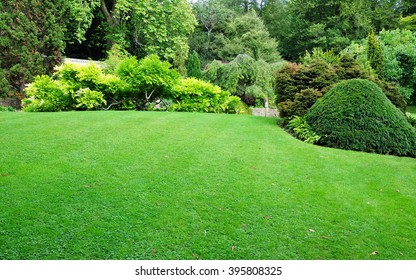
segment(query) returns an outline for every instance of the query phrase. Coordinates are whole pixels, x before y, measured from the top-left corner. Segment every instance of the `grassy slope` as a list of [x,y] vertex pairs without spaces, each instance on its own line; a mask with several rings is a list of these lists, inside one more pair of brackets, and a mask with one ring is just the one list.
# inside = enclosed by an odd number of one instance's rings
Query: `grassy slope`
[[[275,125],[275,120],[261,117],[205,114],[140,112],[72,112],[68,113],[0,113],[0,142],[2,147],[0,169],[0,259],[294,259],[416,259],[416,160],[412,159],[328,149],[306,144],[292,138]],[[380,253],[369,256],[374,250]]]

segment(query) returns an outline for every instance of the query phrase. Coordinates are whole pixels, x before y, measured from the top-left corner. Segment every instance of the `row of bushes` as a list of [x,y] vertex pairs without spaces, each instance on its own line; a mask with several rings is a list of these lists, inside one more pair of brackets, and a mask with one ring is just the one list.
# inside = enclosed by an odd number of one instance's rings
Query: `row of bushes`
[[[161,109],[179,111],[210,112],[223,113],[237,113],[240,99],[223,90],[219,87],[204,81],[193,78],[184,78],[167,62],[161,61],[156,55],[151,55],[139,61],[136,57],[128,57],[119,62],[117,66],[112,65],[112,70],[104,69],[92,63],[86,66],[82,66],[68,63],[64,64],[57,68],[53,77],[45,76],[39,76],[25,89],[26,97],[23,101],[23,110],[30,111],[94,110],[99,109]],[[160,103],[166,105],[161,108]]]
[[338,57],[334,55],[330,52],[326,54],[319,53],[309,56],[305,59],[303,64],[289,63],[276,73],[276,84],[275,89],[277,97],[276,102],[280,112],[281,117],[288,118],[295,116],[303,116],[312,105],[320,98],[327,93],[330,88],[339,81],[358,78],[371,80],[376,83],[381,87],[386,95],[396,107],[405,112],[406,108],[406,102],[395,86],[375,78],[358,64],[354,58],[346,54]]

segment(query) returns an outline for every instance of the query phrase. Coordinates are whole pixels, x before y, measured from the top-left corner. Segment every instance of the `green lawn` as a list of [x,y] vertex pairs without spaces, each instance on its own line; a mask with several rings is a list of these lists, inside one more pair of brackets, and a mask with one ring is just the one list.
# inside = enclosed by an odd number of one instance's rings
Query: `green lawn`
[[0,113],[0,259],[411,259],[416,260],[416,159],[328,149],[303,143],[291,137],[278,127],[274,119],[251,116],[153,112],[110,112],[27,113]]

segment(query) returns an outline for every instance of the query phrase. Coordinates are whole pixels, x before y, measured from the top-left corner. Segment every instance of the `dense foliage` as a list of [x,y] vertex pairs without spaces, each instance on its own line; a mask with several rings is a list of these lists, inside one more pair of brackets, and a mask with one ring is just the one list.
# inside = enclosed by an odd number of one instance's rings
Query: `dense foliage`
[[193,78],[188,78],[186,79],[182,79],[178,84],[173,87],[173,92],[172,96],[174,100],[173,105],[168,109],[174,111],[198,112],[211,113],[222,113],[227,112],[236,113],[236,109],[240,100],[238,97],[232,96],[227,91],[223,91],[220,87],[212,85],[210,83]]
[[276,82],[275,89],[277,98],[276,103],[280,111],[280,117],[289,118],[293,116],[303,116],[310,107],[321,97],[336,83],[343,80],[358,78],[369,79],[375,82],[382,87],[385,94],[393,103],[397,107],[405,113],[406,107],[406,103],[403,97],[393,85],[378,79],[365,70],[349,55],[345,55],[336,56],[331,52],[327,53],[323,52],[318,49],[305,57],[303,64],[289,63],[280,70],[276,72]]
[[305,116],[307,122],[315,133],[320,136],[318,143],[324,146],[344,149],[402,156],[409,156],[416,157],[416,131],[406,120],[402,112],[395,107],[386,97],[378,86],[370,81],[359,79],[352,79],[340,83],[335,86],[312,106]]
[[274,79],[273,74],[273,69],[274,65],[269,64],[262,60],[257,61],[248,55],[239,55],[229,63],[224,63],[220,61],[214,61],[207,66],[203,74],[204,79],[213,83],[228,91],[234,95],[240,97],[243,101],[249,105],[255,105],[261,107],[274,103],[275,97],[273,90]]
[[414,94],[416,90],[416,35],[408,30],[403,30],[397,29],[395,30],[384,30],[379,33],[378,38],[381,44],[382,60],[376,63],[372,62],[372,58],[367,55],[370,51],[368,48],[369,44],[367,39],[362,40],[361,42],[350,45],[346,52],[352,54],[363,67],[368,67],[370,65],[374,68],[375,72],[381,72],[379,77],[388,82],[395,83],[398,87],[399,92],[410,102],[416,102],[416,95]]
[[61,60],[61,53],[64,49],[64,45],[63,41],[64,37],[65,26],[61,23],[63,19],[65,10],[65,4],[63,0],[53,1],[43,1],[23,0],[19,1],[3,0],[0,3],[0,95],[4,95],[8,94],[12,91],[21,92],[27,83],[32,81],[33,77],[37,75],[50,73],[55,65]]
[[27,96],[23,101],[23,111],[49,111],[111,109],[161,109],[175,111],[207,112],[224,113],[238,113],[240,99],[223,90],[219,87],[195,78],[181,78],[178,72],[167,61],[162,61],[155,55],[151,55],[140,60],[133,56],[126,58],[118,63],[115,72],[108,74],[109,68],[91,63],[85,66],[68,63],[64,64],[57,68],[53,78],[45,75],[36,77],[35,81],[28,86],[25,91]]

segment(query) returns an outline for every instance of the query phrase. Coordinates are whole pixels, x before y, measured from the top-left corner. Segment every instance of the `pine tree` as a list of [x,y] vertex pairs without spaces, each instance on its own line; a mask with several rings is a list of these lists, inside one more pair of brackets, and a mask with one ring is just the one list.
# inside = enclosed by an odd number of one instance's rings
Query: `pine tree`
[[3,0],[0,3],[0,55],[2,88],[7,88],[4,84],[5,79],[14,91],[21,92],[26,84],[32,81],[35,75],[50,73],[54,67],[61,59],[61,54],[64,48],[64,28],[61,23],[64,13],[64,0],[48,1],[19,0],[21,1]]
[[199,79],[203,76],[202,75],[200,61],[198,53],[195,51],[193,51],[191,55],[190,54],[186,67],[187,65],[187,76],[189,77],[193,77]]
[[382,78],[383,64],[382,49],[381,44],[379,38],[373,33],[375,32],[371,32],[368,36],[368,43],[367,56],[371,66],[375,71],[379,78]]

